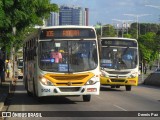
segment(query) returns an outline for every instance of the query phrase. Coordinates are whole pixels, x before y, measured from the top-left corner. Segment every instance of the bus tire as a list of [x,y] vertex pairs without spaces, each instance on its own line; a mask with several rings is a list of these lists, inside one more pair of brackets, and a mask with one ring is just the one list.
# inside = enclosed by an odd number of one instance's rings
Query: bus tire
[[131,85],[126,85],[125,88],[126,86],[126,91],[131,91]]
[[89,102],[91,99],[91,95],[83,95],[83,101],[85,102]]
[[36,97],[37,97],[36,92],[34,78],[33,80],[33,96]]

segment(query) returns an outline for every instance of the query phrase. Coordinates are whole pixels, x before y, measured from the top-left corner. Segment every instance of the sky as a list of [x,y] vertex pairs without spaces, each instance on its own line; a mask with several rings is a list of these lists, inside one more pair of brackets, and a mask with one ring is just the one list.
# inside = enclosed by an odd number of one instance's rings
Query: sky
[[[122,23],[122,20],[123,21],[136,22],[137,19],[136,16],[141,16],[139,17],[138,18],[138,22],[143,23],[160,23],[160,0],[51,0],[51,3],[56,3],[54,4],[62,5],[77,6],[85,8],[89,8],[89,25],[96,25],[98,21],[99,22],[102,24],[109,24]],[[159,8],[150,7],[147,5],[159,6]],[[135,16],[133,16],[123,15],[125,14],[131,14]],[[147,14],[146,16],[142,16],[145,14]],[[118,19],[119,21],[117,21]],[[120,20],[121,22],[119,22]]]

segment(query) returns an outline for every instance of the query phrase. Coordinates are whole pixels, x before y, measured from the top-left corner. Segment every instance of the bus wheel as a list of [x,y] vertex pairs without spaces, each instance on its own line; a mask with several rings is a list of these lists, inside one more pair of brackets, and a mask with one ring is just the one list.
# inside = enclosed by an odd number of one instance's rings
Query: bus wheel
[[89,102],[91,99],[91,95],[83,95],[83,101],[85,102]]
[[36,97],[37,97],[36,92],[34,78],[33,80],[33,96]]
[[126,91],[131,91],[131,85],[126,85],[125,88],[126,86]]

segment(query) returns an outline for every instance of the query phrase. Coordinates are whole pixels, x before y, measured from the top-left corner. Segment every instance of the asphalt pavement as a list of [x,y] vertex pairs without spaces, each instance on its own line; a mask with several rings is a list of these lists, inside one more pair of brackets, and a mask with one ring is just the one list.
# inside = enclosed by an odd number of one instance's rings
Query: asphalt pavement
[[[7,78],[6,78],[5,82],[2,82],[2,85],[0,87],[0,110],[1,112],[4,105],[4,103],[6,99],[9,94],[13,94],[12,93],[13,90],[12,90],[16,84],[16,82],[13,82],[11,79]],[[142,73],[139,77],[139,84],[141,84],[145,83],[145,80],[151,79],[151,75],[153,74],[153,70],[148,70],[147,73],[142,75]]]

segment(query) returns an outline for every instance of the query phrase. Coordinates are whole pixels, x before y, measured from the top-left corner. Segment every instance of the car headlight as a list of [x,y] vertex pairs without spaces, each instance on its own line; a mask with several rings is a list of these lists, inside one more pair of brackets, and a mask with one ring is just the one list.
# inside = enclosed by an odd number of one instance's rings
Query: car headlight
[[51,86],[53,86],[53,83],[46,78],[45,77],[41,77],[43,78],[40,78],[40,82],[44,85]]
[[97,81],[97,77],[93,76],[95,77],[92,77],[91,79],[87,81],[85,85],[92,85],[96,83]]

